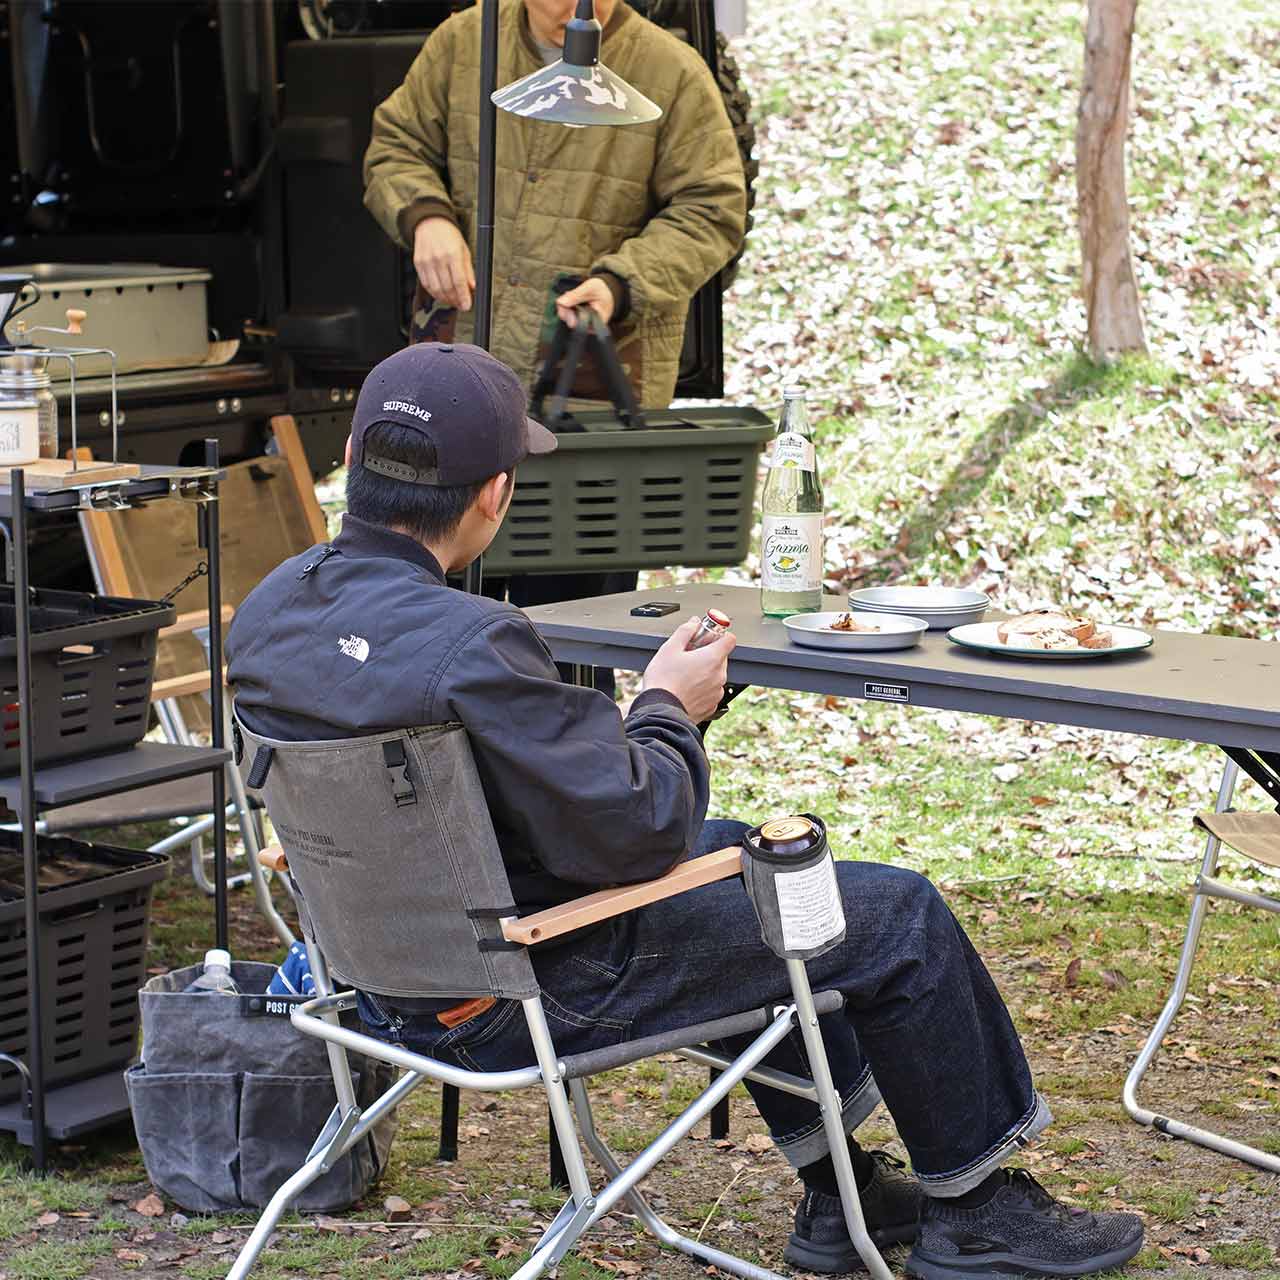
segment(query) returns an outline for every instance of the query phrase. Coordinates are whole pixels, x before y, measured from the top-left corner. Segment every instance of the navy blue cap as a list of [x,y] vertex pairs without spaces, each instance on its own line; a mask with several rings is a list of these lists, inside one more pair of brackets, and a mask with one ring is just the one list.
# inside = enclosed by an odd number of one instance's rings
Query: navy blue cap
[[[512,370],[480,347],[469,344],[420,343],[406,347],[376,365],[365,379],[354,411],[351,433],[352,461],[378,473],[412,483],[446,487],[480,482],[512,469],[529,454],[546,454],[556,448],[556,436],[526,414],[524,389]],[[365,436],[372,425],[389,421],[417,430],[435,447],[436,467],[421,469],[365,451]]]

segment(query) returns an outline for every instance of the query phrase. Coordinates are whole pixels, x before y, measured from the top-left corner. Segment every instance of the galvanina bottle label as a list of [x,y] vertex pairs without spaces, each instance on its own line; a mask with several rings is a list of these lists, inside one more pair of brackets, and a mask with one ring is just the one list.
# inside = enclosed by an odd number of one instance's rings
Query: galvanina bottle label
[[812,441],[800,433],[783,433],[775,436],[770,464],[771,467],[793,469],[811,473],[815,471],[815,447]]
[[775,515],[764,514],[762,518],[762,581],[765,590],[807,592],[820,591],[822,583],[822,513]]

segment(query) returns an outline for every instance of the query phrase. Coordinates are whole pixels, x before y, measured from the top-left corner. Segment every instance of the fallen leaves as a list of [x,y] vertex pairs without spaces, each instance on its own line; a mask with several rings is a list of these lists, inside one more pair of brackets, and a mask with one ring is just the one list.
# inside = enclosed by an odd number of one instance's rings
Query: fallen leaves
[[409,1220],[412,1215],[412,1207],[408,1201],[396,1195],[386,1197],[383,1206],[387,1222],[395,1223]]
[[151,1193],[130,1205],[133,1210],[143,1216],[153,1218],[164,1216],[165,1208],[162,1200],[156,1193]]

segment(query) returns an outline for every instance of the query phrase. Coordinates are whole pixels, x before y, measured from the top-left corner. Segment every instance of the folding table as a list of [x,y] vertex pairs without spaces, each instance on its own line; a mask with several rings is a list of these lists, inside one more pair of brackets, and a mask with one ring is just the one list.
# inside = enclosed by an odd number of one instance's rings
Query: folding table
[[[1236,767],[1248,772],[1280,809],[1280,646],[1272,642],[1159,630],[1150,649],[1097,659],[1024,660],[964,649],[948,641],[944,631],[929,631],[918,647],[892,651],[828,651],[791,644],[781,620],[761,617],[757,589],[705,583],[546,605],[526,610],[559,662],[641,670],[658,646],[685,620],[714,606],[730,615],[738,643],[730,661],[728,698],[753,685],[1217,744],[1229,757],[1217,808],[1226,808]],[[1177,1010],[1171,999],[1129,1075],[1124,1094],[1125,1107],[1138,1122],[1280,1172],[1280,1158],[1151,1112],[1137,1103],[1136,1088]],[[678,601],[680,610],[661,618],[631,616],[633,606],[657,600]],[[848,608],[843,599],[832,596],[823,605],[832,610]],[[1186,955],[1177,981],[1183,988],[1191,960]]]

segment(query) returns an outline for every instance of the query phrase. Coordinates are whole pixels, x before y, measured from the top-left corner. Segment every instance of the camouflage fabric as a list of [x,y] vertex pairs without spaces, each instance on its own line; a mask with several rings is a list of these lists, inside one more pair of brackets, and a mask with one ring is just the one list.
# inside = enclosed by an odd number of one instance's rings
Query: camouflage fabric
[[[631,308],[614,330],[615,342],[643,406],[666,407],[673,394],[689,301],[698,288],[736,253],[743,238],[746,198],[741,160],[716,82],[697,51],[640,17],[621,0],[604,35],[600,60],[663,107],[663,117],[644,126],[574,128],[499,114],[497,134],[496,221],[491,349],[531,385],[556,278],[610,271],[629,285]],[[426,41],[403,84],[375,110],[372,139],[365,160],[365,203],[389,236],[409,247],[416,222],[431,213],[452,217],[475,252],[480,28],[478,5],[446,20]],[[498,85],[509,83],[541,67],[521,0],[501,0]],[[435,317],[428,311],[415,317],[415,330],[471,340],[471,314]]]

